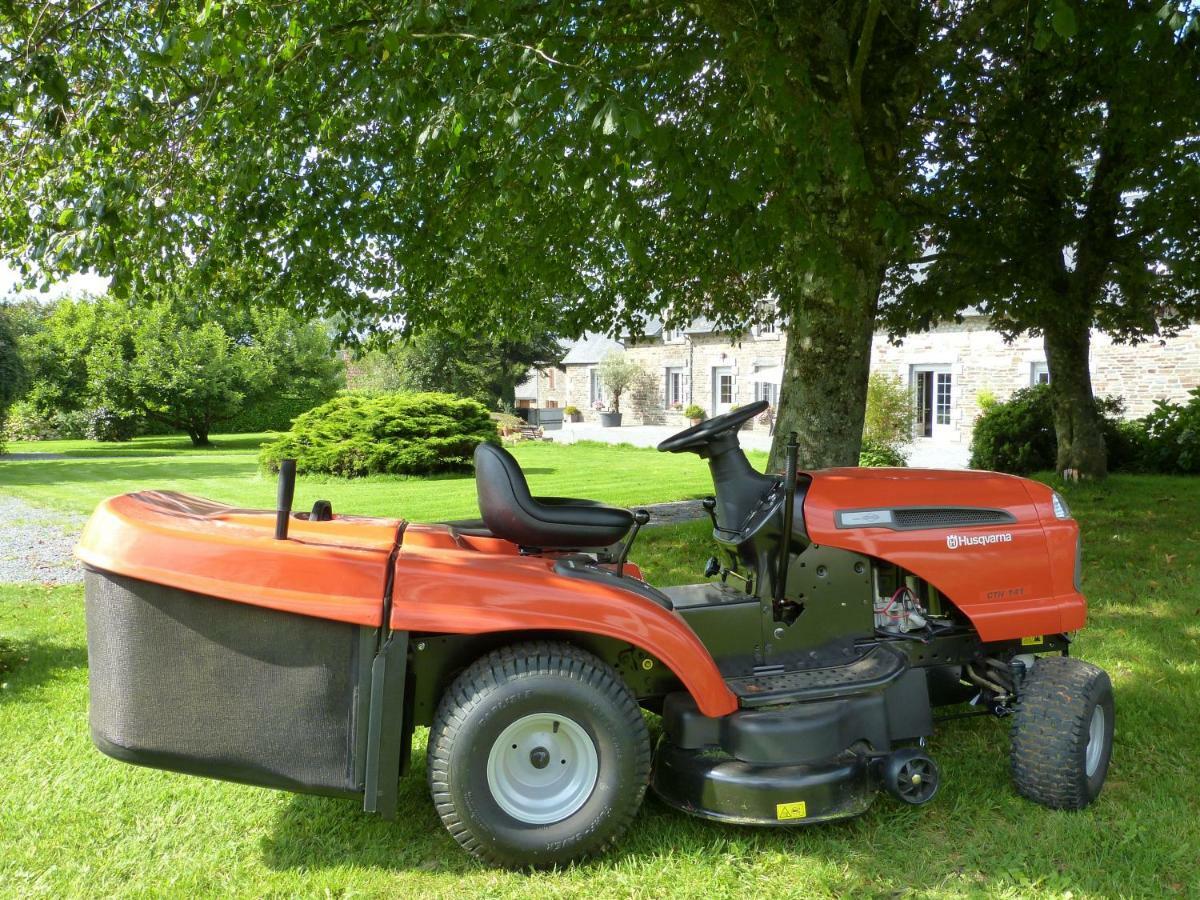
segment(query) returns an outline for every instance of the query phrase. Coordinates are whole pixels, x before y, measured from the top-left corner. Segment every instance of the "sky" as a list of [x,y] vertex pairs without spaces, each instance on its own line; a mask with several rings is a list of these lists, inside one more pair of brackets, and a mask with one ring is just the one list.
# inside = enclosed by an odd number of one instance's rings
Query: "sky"
[[50,301],[66,294],[77,294],[82,293],[103,294],[107,289],[110,280],[90,272],[73,275],[66,279],[53,284],[47,293],[35,291],[16,293],[18,276],[7,263],[0,261],[0,300],[14,299],[18,296]]

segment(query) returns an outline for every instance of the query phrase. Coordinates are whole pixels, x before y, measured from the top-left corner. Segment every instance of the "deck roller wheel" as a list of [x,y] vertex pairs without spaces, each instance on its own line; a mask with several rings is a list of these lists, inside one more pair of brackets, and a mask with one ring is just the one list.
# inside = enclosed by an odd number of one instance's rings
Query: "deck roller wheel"
[[940,780],[939,770],[935,762],[919,748],[909,748],[898,749],[883,759],[881,775],[885,789],[895,798],[905,803],[913,805],[921,805],[932,800],[938,791]]

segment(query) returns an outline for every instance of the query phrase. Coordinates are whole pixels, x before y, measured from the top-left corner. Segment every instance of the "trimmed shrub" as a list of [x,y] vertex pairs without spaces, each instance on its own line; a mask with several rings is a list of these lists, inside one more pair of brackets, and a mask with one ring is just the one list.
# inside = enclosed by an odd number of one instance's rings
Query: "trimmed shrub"
[[684,416],[690,419],[704,419],[707,417],[704,409],[697,404],[692,403],[683,412]]
[[481,403],[440,393],[410,393],[376,394],[345,393],[297,417],[290,431],[260,448],[260,461],[265,468],[276,472],[283,458],[296,458],[298,472],[355,477],[377,474],[430,474],[471,471],[473,450],[481,441],[498,441],[497,428]]

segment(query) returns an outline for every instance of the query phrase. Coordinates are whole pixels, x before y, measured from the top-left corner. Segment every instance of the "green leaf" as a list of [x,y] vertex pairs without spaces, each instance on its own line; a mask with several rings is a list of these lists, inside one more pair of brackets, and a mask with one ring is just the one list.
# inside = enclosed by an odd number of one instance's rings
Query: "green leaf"
[[1077,32],[1077,23],[1075,11],[1066,0],[1054,0],[1052,19],[1052,27],[1059,36],[1065,40],[1074,36]]

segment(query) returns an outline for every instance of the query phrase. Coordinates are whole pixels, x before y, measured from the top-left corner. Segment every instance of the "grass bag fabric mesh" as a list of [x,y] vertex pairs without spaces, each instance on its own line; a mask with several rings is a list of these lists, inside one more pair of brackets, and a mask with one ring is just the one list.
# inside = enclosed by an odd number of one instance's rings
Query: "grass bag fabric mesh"
[[86,610],[90,687],[90,721],[93,740],[104,753],[126,761],[230,780],[316,793],[345,794],[355,792],[354,757],[359,636],[358,626],[284,613],[187,592],[108,573],[89,571],[86,576]]

